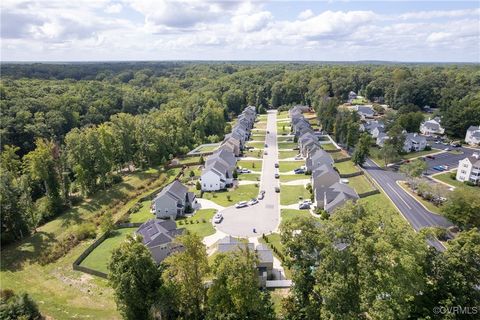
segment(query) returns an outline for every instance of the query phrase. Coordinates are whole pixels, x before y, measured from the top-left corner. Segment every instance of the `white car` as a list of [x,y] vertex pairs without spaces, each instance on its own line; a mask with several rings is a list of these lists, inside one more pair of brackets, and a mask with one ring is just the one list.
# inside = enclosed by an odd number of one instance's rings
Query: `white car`
[[242,202],[237,202],[239,203],[235,204],[235,208],[240,208],[247,207],[248,205],[247,201],[240,201]]
[[255,198],[251,199],[248,203],[248,205],[252,206],[253,205],[257,204],[258,202],[259,201]]
[[243,174],[250,173],[252,172],[248,169],[244,169],[246,168],[242,169],[241,171]]
[[301,156],[297,156],[293,159],[296,160],[302,160],[302,157]]
[[216,213],[213,218],[213,222],[216,224],[220,223],[223,219],[223,215],[220,213]]

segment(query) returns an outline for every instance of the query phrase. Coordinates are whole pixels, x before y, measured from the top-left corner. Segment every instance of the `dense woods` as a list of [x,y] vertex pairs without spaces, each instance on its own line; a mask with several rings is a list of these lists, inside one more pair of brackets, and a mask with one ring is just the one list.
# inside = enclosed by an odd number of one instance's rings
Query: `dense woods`
[[415,113],[426,105],[438,108],[439,113],[443,115],[447,134],[462,138],[468,125],[477,125],[480,118],[480,68],[475,65],[451,66],[445,65],[337,65],[306,63],[145,63],[24,64],[2,64],[2,79],[0,85],[2,170],[1,174],[2,244],[23,237],[41,223],[60,213],[69,205],[71,195],[88,195],[119,181],[118,170],[134,168],[140,169],[163,163],[175,156],[184,154],[199,143],[220,141],[228,127],[227,123],[247,105],[255,105],[260,109],[300,103],[315,106],[324,130],[334,133],[337,140],[351,147],[358,142],[358,119],[353,115],[337,111],[336,106],[346,100],[351,90],[361,93],[373,101],[387,104],[405,114],[395,121],[407,129],[417,123],[419,118]]

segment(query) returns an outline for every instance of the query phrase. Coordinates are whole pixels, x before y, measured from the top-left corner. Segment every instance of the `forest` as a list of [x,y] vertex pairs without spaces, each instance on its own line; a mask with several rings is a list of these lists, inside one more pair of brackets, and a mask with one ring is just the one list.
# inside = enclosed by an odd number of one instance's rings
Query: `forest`
[[200,143],[220,141],[230,129],[228,124],[246,105],[255,105],[261,113],[267,108],[278,108],[294,104],[307,104],[316,108],[324,129],[335,133],[336,139],[352,146],[359,138],[350,115],[336,115],[336,105],[347,101],[349,91],[355,91],[378,103],[385,103],[404,114],[405,127],[411,122],[413,114],[428,104],[444,117],[444,125],[449,136],[463,139],[467,126],[477,125],[480,118],[480,69],[479,65],[345,64],[298,63],[157,62],[126,63],[31,64],[2,64],[0,85],[1,121],[0,125],[2,170],[1,175],[1,240],[3,244],[23,238],[38,226],[59,214],[69,207],[74,197],[87,196],[120,181],[122,170],[141,169],[164,163],[176,156],[181,156]]

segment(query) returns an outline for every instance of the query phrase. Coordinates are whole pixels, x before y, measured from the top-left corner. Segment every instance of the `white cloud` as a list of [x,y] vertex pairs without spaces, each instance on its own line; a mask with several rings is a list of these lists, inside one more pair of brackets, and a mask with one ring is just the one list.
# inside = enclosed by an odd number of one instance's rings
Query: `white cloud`
[[122,10],[123,6],[119,3],[115,3],[107,6],[104,11],[107,13],[112,14],[120,13]]
[[424,20],[439,18],[454,18],[470,16],[475,16],[480,17],[480,9],[470,9],[466,10],[453,10],[445,11],[447,10],[441,11],[429,11],[411,12],[400,15],[399,18],[405,20],[413,19]]
[[314,16],[314,14],[312,10],[308,9],[303,11],[298,15],[298,17],[300,20],[304,20],[309,18],[313,16]]
[[273,18],[272,14],[267,11],[263,11],[253,14],[237,15],[232,18],[232,22],[234,26],[238,31],[245,32],[255,32],[264,29]]

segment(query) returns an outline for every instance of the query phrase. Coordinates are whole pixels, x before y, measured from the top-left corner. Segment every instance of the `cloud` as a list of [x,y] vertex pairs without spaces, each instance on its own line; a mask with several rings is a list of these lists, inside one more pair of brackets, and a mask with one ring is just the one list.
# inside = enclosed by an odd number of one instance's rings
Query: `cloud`
[[475,16],[480,17],[480,9],[469,9],[467,10],[459,10],[437,11],[427,11],[411,12],[399,15],[399,18],[404,20],[415,19],[422,20],[426,20],[438,18],[454,18],[470,16]]
[[264,29],[273,18],[272,14],[266,10],[261,12],[255,13],[253,14],[237,15],[232,18],[232,22],[234,26],[238,31],[245,32],[255,32]]
[[104,11],[107,13],[111,14],[115,14],[121,12],[123,7],[120,3],[116,3],[107,6]]
[[304,20],[310,18],[315,15],[314,14],[313,11],[309,9],[302,11],[298,16],[298,17],[300,20]]

